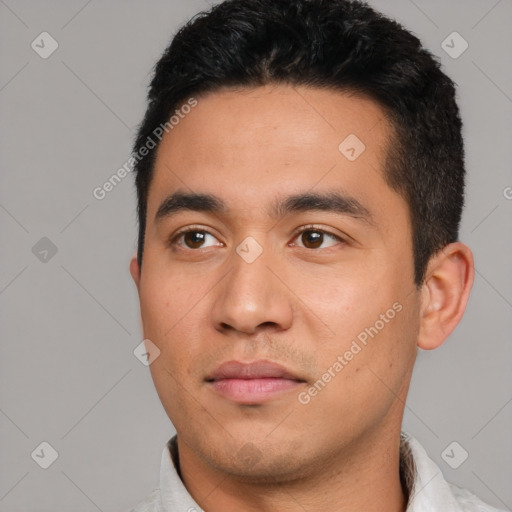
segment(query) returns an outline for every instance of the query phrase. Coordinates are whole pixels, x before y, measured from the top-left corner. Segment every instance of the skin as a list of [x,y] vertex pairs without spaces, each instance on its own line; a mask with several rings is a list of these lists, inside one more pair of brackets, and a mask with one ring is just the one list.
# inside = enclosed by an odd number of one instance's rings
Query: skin
[[[458,323],[464,311],[473,280],[472,252],[462,243],[450,244],[430,259],[425,282],[419,289],[414,284],[410,213],[405,199],[390,188],[383,177],[387,145],[393,143],[393,130],[378,103],[360,96],[313,88],[278,85],[239,90],[227,89],[198,98],[198,105],[160,142],[148,202],[148,212],[142,269],[134,256],[129,267],[139,293],[144,337],[151,340],[161,352],[149,368],[164,408],[177,431],[182,480],[199,505],[210,512],[251,511],[404,511],[407,503],[399,479],[399,437],[405,401],[418,347],[429,350],[441,345]],[[260,404],[238,404],[214,392],[204,379],[225,360],[250,362],[262,359],[275,361],[301,377],[303,383]],[[370,211],[372,223],[344,214],[326,211],[295,212],[276,220],[267,211],[278,197],[305,192],[327,192],[335,190],[356,199]],[[308,390],[351,346],[357,335],[376,323],[396,302],[403,307],[307,404],[299,403],[298,394]],[[156,220],[156,212],[166,197],[177,191],[212,193],[224,200],[230,211],[215,213],[188,210]],[[367,146],[357,159],[350,162],[337,148],[350,133],[356,135]],[[250,264],[235,251],[240,243],[250,235],[264,251]],[[319,242],[311,242],[311,232],[295,235],[297,229],[310,224],[335,234],[340,240],[324,235]],[[194,245],[196,237],[174,237],[178,230],[191,226],[208,236]]]

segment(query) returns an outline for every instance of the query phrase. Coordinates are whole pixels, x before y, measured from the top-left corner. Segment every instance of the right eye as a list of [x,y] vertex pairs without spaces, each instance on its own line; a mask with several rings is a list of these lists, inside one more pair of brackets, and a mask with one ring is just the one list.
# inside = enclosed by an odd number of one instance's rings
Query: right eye
[[207,231],[202,229],[194,228],[188,228],[181,231],[174,235],[169,245],[176,246],[186,249],[200,249],[205,247],[203,245],[208,238],[210,237],[215,240],[217,239]]

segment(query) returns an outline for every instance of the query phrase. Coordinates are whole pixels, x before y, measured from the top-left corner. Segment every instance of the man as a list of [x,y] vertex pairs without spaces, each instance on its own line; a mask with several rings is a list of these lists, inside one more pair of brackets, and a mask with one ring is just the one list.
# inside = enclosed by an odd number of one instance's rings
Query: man
[[471,494],[448,484],[416,440],[401,432],[404,405],[418,347],[429,350],[440,346],[462,318],[473,281],[473,255],[457,238],[463,202],[464,164],[461,124],[452,81],[442,73],[436,60],[401,26],[360,3],[343,0],[228,0],[192,20],[180,31],[157,64],[149,93],[149,105],[135,144],[139,222],[139,246],[130,268],[140,299],[142,322],[152,377],[164,407],[177,432],[163,450],[160,486],[134,511],[332,511],[351,512],[494,511]]

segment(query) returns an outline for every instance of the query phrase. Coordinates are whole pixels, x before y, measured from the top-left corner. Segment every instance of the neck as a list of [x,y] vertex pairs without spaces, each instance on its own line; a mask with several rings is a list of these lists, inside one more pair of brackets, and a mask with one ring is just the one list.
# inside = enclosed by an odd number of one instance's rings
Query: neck
[[402,488],[400,476],[400,440],[398,431],[395,435],[361,440],[332,453],[330,460],[322,460],[316,468],[312,464],[306,476],[303,472],[299,477],[277,482],[254,482],[221,472],[207,465],[178,437],[178,447],[181,473],[181,477],[188,491],[203,509],[212,512],[285,512],[311,510],[321,510],[325,512],[354,512],[362,510],[366,512],[402,512],[406,510],[407,498]]

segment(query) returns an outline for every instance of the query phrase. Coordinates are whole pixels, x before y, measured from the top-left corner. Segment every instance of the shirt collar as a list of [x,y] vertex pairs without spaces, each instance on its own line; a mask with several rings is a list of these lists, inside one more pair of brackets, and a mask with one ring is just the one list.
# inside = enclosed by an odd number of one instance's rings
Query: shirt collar
[[177,443],[177,436],[175,435],[167,442],[162,454],[161,463],[160,482],[161,504],[161,512],[169,512],[177,510],[201,512],[202,508],[195,502],[185,487],[180,476],[180,472]]
[[432,512],[436,511],[451,512],[463,512],[452,492],[450,485],[445,479],[439,467],[430,458],[419,442],[409,434],[402,432],[401,436],[400,459],[401,479],[406,482],[406,486],[409,496],[406,512]]

